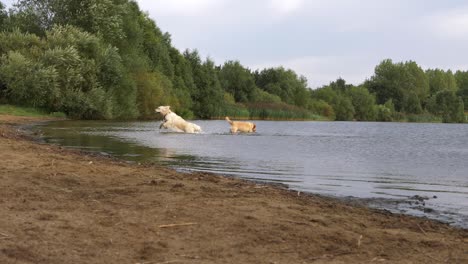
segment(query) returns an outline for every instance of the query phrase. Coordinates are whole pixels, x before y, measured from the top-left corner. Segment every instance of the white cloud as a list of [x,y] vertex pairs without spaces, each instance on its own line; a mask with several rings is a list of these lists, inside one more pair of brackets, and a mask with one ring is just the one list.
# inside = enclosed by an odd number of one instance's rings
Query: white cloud
[[199,15],[212,9],[223,3],[223,1],[217,0],[137,0],[140,6],[143,6],[150,9],[149,12],[152,13],[168,15]]
[[450,10],[426,17],[422,20],[426,25],[426,29],[440,37],[445,38],[468,39],[468,7],[459,8]]
[[283,66],[284,68],[294,70],[297,74],[305,76],[307,78],[309,87],[314,89],[330,83],[340,77],[344,79],[349,83],[357,85],[363,82],[373,74],[374,67],[378,64],[378,60],[367,57],[365,58],[356,55],[354,56],[308,56],[295,58],[287,60],[267,63],[261,63],[253,66],[250,68],[261,70],[267,68]]
[[302,6],[303,2],[303,0],[287,0],[289,1],[281,0],[270,0],[270,7],[276,12],[284,15],[289,14],[297,10]]

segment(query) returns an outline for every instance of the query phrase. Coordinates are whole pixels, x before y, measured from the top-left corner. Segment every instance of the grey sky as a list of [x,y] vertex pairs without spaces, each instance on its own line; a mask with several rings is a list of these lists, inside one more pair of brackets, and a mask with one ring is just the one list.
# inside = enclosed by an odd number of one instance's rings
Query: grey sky
[[463,0],[278,0],[137,0],[142,10],[147,11],[162,30],[171,33],[174,46],[182,51],[187,48],[198,49],[203,57],[210,56],[218,65],[227,60],[239,60],[243,65],[253,69],[278,66],[289,68],[306,77],[312,89],[341,77],[350,83],[359,84],[373,74],[374,67],[383,59],[390,58],[396,61],[414,60],[424,68],[435,68],[468,70],[468,1]]
[[315,88],[341,77],[354,84],[360,83],[373,74],[374,67],[383,59],[390,58],[396,61],[414,60],[424,68],[468,69],[468,1],[454,0],[305,0],[170,0],[138,0],[141,9],[147,11],[163,31],[168,31],[172,36],[173,44],[181,50],[188,48],[197,48],[203,56],[210,56],[218,65],[227,60],[238,60],[244,65],[252,69],[283,65],[307,77],[310,87]]

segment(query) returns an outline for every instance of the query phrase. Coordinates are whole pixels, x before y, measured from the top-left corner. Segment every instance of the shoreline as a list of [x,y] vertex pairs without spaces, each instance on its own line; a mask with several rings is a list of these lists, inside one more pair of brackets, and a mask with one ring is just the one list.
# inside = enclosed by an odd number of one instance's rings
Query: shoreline
[[0,216],[0,262],[43,263],[256,263],[360,263],[364,262],[415,263],[439,262],[460,263],[468,261],[468,230],[449,226],[434,220],[390,213],[380,210],[351,205],[338,199],[289,190],[272,185],[205,173],[179,173],[172,169],[150,165],[131,164],[113,159],[35,142],[15,129],[13,125],[32,123],[42,119],[0,116],[0,146],[2,158],[0,162]]

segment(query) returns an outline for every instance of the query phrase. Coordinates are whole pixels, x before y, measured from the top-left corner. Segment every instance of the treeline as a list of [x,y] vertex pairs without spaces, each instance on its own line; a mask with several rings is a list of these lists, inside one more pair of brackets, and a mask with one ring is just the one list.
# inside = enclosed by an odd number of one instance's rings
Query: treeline
[[129,0],[19,0],[8,12],[0,1],[0,103],[37,107],[52,112],[65,112],[69,117],[88,119],[115,119],[154,118],[154,108],[160,105],[169,105],[185,118],[218,118],[226,115],[239,118],[278,119],[318,119],[322,117],[332,120],[376,120],[383,121],[400,120],[425,116],[430,119],[439,118],[446,122],[461,122],[465,119],[463,99],[467,104],[468,90],[468,73],[436,70],[423,71],[415,62],[397,63],[387,60],[376,67],[375,75],[361,85],[353,86],[340,79],[316,90],[309,89],[306,79],[292,71],[281,67],[252,71],[237,61],[229,61],[217,66],[210,58],[202,59],[196,50],[187,50],[182,53],[172,46],[170,34],[162,32],[153,20],[140,10],[136,2]]
[[345,80],[339,79],[319,89],[312,91],[313,103],[312,110],[332,119],[339,120],[378,121],[403,121],[426,122],[438,121],[449,122],[466,122],[466,117],[464,111],[464,105],[468,105],[468,72],[457,71],[454,75],[450,70],[446,71],[439,69],[430,69],[425,71],[413,61],[394,63],[389,59],[381,62],[375,69],[375,74],[361,85],[357,86],[346,84]]
[[[74,118],[96,119],[154,118],[154,109],[159,105],[171,105],[182,117],[213,118],[229,115],[242,117],[311,119],[313,114],[295,103],[293,90],[305,94],[307,89],[305,79],[299,78],[294,72],[281,69],[273,69],[254,74],[238,62],[228,62],[218,67],[210,58],[202,59],[196,50],[187,50],[182,53],[172,46],[170,34],[162,32],[148,15],[140,10],[136,2],[127,0],[20,0],[7,12],[2,4],[0,11],[0,103],[5,103],[42,108],[52,112],[61,111]],[[269,81],[267,75],[274,73],[276,79]]]

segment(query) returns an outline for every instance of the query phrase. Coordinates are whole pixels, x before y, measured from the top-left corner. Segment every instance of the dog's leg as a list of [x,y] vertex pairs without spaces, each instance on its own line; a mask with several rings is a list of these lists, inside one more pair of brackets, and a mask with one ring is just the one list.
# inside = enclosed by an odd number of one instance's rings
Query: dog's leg
[[164,128],[162,127],[167,128],[166,126],[166,122],[168,121],[165,121],[161,122],[161,123],[159,127],[159,129],[160,129]]

